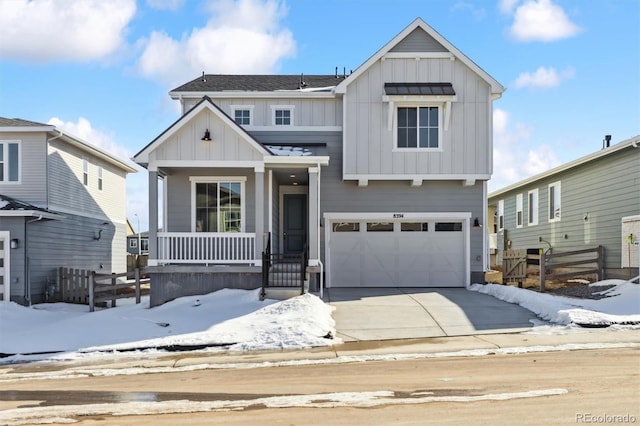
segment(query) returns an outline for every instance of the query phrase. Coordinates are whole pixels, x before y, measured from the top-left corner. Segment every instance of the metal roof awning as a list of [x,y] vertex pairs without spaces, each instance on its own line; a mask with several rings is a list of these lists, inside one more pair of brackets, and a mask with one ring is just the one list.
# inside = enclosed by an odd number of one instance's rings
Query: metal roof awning
[[385,94],[389,96],[455,96],[456,94],[451,83],[385,83]]

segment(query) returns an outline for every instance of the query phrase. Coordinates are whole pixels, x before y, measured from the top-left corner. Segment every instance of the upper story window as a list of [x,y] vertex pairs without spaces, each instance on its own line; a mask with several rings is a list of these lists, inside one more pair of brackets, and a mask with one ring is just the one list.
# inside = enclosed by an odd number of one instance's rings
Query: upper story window
[[83,183],[86,187],[88,184],[89,163],[87,159],[83,159]]
[[559,221],[561,217],[561,186],[560,182],[556,182],[548,185],[548,206],[549,204],[548,216],[549,222]]
[[397,148],[440,148],[440,107],[436,106],[423,106],[419,107],[397,107]]
[[20,182],[20,141],[0,141],[0,183]]
[[528,225],[532,226],[538,224],[538,189],[535,189],[528,192]]
[[503,230],[504,228],[504,200],[499,200],[498,205],[498,230]]
[[278,126],[292,126],[294,121],[294,106],[286,106],[278,105],[276,106],[272,106],[273,114],[273,125]]
[[244,178],[192,177],[192,191],[193,231],[198,232],[244,232]]
[[233,116],[234,120],[238,125],[245,126],[250,126],[254,123],[252,121],[253,115],[253,106],[237,105],[232,105],[231,108],[233,111]]
[[523,227],[523,194],[517,194],[516,197],[516,227],[519,228]]
[[101,192],[103,188],[103,168],[102,166],[98,166],[98,188]]

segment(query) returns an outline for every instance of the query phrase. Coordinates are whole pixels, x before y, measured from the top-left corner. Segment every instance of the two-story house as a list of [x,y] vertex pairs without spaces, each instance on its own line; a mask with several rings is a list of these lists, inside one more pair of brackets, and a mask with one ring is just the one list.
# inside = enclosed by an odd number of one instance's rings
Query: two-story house
[[[134,160],[149,171],[150,230],[149,235],[149,262],[152,281],[151,305],[182,295],[213,290],[222,286],[256,288],[260,281],[259,270],[238,265],[261,265],[261,254],[266,248],[282,254],[306,252],[315,287],[460,287],[483,280],[487,239],[483,226],[487,209],[487,183],[492,173],[492,104],[506,89],[421,19],[415,20],[353,72],[324,75],[203,75],[171,91],[170,96],[181,103],[183,116],[134,156]],[[158,209],[162,209],[163,223],[158,223]]]
[[124,249],[126,241],[126,175],[136,171],[132,166],[97,147],[58,129],[54,126],[20,119],[0,118],[0,298],[5,301],[13,301],[23,304],[39,303],[56,292],[56,270],[60,267],[88,269],[106,273],[126,271],[126,253]]

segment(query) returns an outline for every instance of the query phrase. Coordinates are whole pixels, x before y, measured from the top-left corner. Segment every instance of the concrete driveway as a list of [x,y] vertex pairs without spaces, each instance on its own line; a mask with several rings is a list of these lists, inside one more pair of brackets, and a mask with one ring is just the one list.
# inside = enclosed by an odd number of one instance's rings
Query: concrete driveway
[[333,312],[338,337],[342,338],[344,342],[471,335],[526,331],[533,326],[530,320],[537,317],[532,312],[517,305],[501,301],[493,297],[461,288],[325,288],[324,300],[337,309]]

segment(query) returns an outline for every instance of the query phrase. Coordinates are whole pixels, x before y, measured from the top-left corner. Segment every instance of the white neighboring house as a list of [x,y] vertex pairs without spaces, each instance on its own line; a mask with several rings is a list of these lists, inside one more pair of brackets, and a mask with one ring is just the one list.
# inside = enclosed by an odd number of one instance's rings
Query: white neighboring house
[[20,119],[0,118],[0,299],[25,304],[37,303],[46,299],[56,291],[57,268],[64,267],[85,269],[108,273],[126,271],[126,175],[137,171],[132,165],[89,143],[49,125]]

